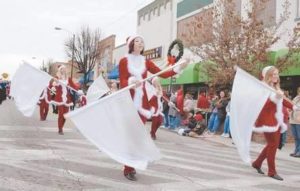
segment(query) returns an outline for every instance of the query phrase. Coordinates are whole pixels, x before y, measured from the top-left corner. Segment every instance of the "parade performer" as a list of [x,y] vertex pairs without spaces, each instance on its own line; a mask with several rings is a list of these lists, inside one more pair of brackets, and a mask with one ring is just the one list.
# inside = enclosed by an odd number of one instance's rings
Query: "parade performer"
[[156,91],[155,90],[155,95],[152,96],[149,101],[149,105],[154,108],[155,108],[155,111],[152,116],[151,130],[150,133],[152,139],[155,140],[156,140],[156,132],[160,125],[162,124],[164,115],[162,112],[163,108],[162,101],[163,94],[161,85],[160,84],[159,78],[156,77],[152,79],[152,84],[154,87]]
[[[120,60],[119,66],[120,80],[120,88],[123,88],[129,85],[135,84],[135,87],[130,90],[131,95],[135,106],[136,107],[142,121],[145,123],[147,119],[151,117],[154,112],[153,107],[151,110],[149,104],[145,88],[145,82],[141,83],[141,81],[147,77],[148,72],[155,74],[161,71],[151,60],[146,60],[144,56],[142,55],[144,50],[144,39],[140,36],[132,36],[127,39],[128,54]],[[187,61],[171,70],[163,73],[159,76],[165,78],[170,77],[178,73],[186,67],[188,62]],[[136,173],[135,169],[125,164],[124,170],[123,172],[125,177],[130,180],[135,181],[136,179],[135,175]]]
[[283,180],[283,178],[278,175],[276,170],[275,163],[276,152],[279,144],[280,138],[280,133],[286,131],[287,127],[283,120],[283,116],[282,109],[283,105],[289,109],[293,109],[293,104],[283,99],[283,92],[280,88],[280,80],[278,70],[275,66],[266,66],[262,71],[263,82],[267,84],[275,90],[276,94],[274,93],[270,95],[262,109],[255,123],[254,132],[263,132],[266,140],[267,144],[261,152],[257,159],[252,163],[252,167],[256,169],[258,173],[263,174],[265,173],[261,169],[262,164],[265,159],[267,159],[268,167],[268,176],[273,178],[277,180]]
[[74,84],[74,83],[71,78],[68,78],[66,70],[66,67],[63,65],[58,66],[57,79],[56,83],[54,80],[53,85],[56,90],[56,94],[54,100],[54,102],[50,102],[56,104],[58,109],[58,133],[63,136],[63,128],[65,121],[64,114],[68,112],[69,111],[69,107],[73,105],[72,98],[71,99],[70,89],[66,86],[68,86],[76,90],[78,89],[78,86]]
[[39,100],[40,114],[40,119],[41,121],[45,121],[47,117],[49,109],[49,103],[51,100],[51,90],[53,81],[52,79],[49,83],[49,86],[43,91],[41,96]]
[[82,90],[80,90],[78,91],[79,97],[79,107],[82,107],[86,105],[87,103],[87,99],[85,95]]

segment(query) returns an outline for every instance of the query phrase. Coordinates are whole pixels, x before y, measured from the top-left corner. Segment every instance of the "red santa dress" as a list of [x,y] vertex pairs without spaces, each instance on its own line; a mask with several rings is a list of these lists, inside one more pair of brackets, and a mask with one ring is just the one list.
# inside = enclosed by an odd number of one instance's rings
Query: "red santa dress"
[[[144,56],[138,55],[129,54],[120,60],[119,67],[120,88],[122,88],[132,84],[137,80],[142,80],[147,78],[147,73],[149,72],[153,74],[157,73],[161,71],[151,60],[146,60]],[[151,117],[154,112],[154,108],[150,109],[150,105],[148,100],[144,82],[142,85],[134,89],[131,89],[130,91],[135,107],[136,107],[142,121],[145,123],[147,119]],[[167,71],[160,75],[160,77],[165,78],[175,75],[180,72],[180,67],[172,69],[174,70]],[[124,175],[135,172],[135,169],[131,167],[125,165],[124,171]]]
[[277,174],[275,164],[275,158],[280,139],[280,133],[286,131],[287,127],[284,121],[282,109],[283,105],[288,108],[293,109],[293,105],[291,103],[281,99],[277,99],[275,94],[270,96],[270,97],[266,102],[257,119],[253,131],[256,132],[260,132],[264,133],[267,144],[261,152],[257,159],[252,163],[252,166],[257,169],[260,169],[264,160],[267,159],[268,167],[268,176],[273,176]]
[[[56,90],[56,94],[53,102],[58,108],[58,132],[61,134],[63,134],[63,128],[65,121],[64,114],[68,112],[69,111],[69,107],[73,105],[72,99],[71,96],[70,89],[66,87],[65,85],[70,86],[71,87],[76,90],[78,89],[78,86],[70,79],[72,78],[68,78],[68,81],[58,80],[61,82],[59,83],[54,83],[54,86]],[[64,85],[63,85],[59,84],[61,83],[66,84]]]
[[49,109],[49,103],[51,100],[51,93],[50,89],[52,88],[52,84],[50,83],[49,82],[49,86],[43,91],[41,96],[39,100],[40,112],[40,120],[42,121],[46,120]]

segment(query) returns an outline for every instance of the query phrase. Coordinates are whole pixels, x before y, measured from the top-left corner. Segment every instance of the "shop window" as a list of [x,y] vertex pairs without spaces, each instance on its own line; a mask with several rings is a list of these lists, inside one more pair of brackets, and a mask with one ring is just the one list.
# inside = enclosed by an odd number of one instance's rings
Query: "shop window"
[[300,0],[297,0],[296,5],[296,18],[294,19],[299,20],[300,20]]

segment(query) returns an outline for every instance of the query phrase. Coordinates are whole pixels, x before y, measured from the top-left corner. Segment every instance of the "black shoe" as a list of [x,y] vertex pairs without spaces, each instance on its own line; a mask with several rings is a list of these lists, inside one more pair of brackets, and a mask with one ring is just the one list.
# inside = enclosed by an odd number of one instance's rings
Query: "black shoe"
[[138,179],[135,177],[135,173],[134,175],[131,171],[131,173],[125,174],[124,175],[127,179],[132,181],[136,181]]
[[260,169],[262,168],[258,168],[253,165],[251,166],[256,169],[259,174],[266,174]]
[[300,154],[296,154],[292,157],[300,158]]
[[290,156],[293,157],[297,154],[294,153],[290,153]]
[[59,135],[63,135],[65,134],[61,131],[59,131],[58,133]]
[[283,178],[281,177],[277,174],[274,175],[269,177],[276,179],[277,180],[283,181]]

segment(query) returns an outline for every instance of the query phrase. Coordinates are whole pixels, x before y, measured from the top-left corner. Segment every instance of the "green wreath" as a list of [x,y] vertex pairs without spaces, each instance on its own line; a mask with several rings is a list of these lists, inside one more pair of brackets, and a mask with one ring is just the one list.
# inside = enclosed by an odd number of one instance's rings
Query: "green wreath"
[[176,57],[176,62],[178,62],[180,60],[184,53],[184,47],[182,41],[178,39],[175,39],[170,45],[168,49],[168,51],[167,55],[170,56],[175,56],[171,54],[171,52],[175,46],[176,45],[177,45],[179,49],[179,53]]

